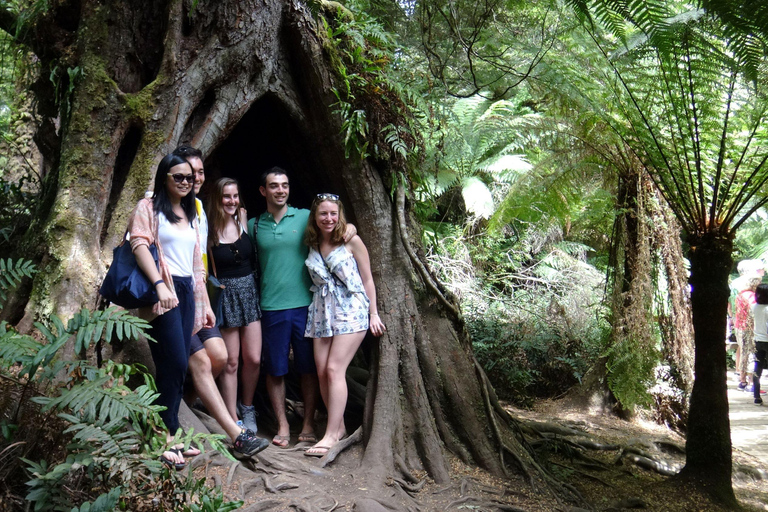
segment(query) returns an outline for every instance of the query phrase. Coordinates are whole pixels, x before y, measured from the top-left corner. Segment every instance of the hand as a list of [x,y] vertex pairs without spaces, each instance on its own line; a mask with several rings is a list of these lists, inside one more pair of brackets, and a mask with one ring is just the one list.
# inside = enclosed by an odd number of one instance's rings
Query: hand
[[374,336],[379,337],[383,335],[386,330],[385,326],[381,320],[378,314],[374,314],[370,316],[369,328],[371,332]]
[[211,306],[205,306],[205,316],[203,324],[203,328],[207,329],[211,329],[215,326],[216,320],[215,315],[210,307]]
[[172,293],[166,284],[163,282],[157,284],[155,288],[157,292],[160,304],[164,309],[168,310],[172,309],[178,305],[179,301]]
[[347,224],[347,226],[344,234],[343,239],[345,243],[349,242],[356,234],[357,236],[357,231],[356,227],[352,224]]

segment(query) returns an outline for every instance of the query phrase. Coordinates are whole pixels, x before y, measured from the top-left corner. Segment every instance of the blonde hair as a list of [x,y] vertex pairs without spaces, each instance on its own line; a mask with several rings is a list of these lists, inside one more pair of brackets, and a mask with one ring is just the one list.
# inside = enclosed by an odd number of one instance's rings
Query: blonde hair
[[239,191],[239,183],[233,178],[224,177],[219,179],[215,182],[207,203],[207,213],[209,226],[208,237],[208,243],[211,245],[217,245],[220,237],[219,234],[223,232],[226,226],[228,214],[224,210],[222,204],[222,199],[224,195],[224,188],[230,185],[235,185]]
[[320,236],[316,221],[316,213],[320,204],[324,202],[331,202],[338,205],[339,213],[338,218],[338,222],[331,234],[331,242],[337,244],[343,242],[343,238],[346,231],[347,222],[345,217],[343,204],[338,197],[334,195],[335,199],[332,198],[330,194],[318,194],[313,201],[311,206],[304,239],[304,243],[310,247],[317,247],[319,244]]

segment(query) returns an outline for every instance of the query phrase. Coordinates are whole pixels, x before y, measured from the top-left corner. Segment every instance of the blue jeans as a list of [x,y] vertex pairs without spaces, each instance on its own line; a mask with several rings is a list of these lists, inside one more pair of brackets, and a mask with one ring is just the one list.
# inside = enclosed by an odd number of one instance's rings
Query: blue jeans
[[156,370],[156,383],[159,395],[155,403],[167,408],[159,414],[171,434],[175,434],[179,427],[178,412],[183,393],[185,376],[187,372],[195,310],[192,277],[173,277],[173,283],[179,302],[178,306],[157,317],[150,322],[152,329],[148,332],[158,343],[148,342]]

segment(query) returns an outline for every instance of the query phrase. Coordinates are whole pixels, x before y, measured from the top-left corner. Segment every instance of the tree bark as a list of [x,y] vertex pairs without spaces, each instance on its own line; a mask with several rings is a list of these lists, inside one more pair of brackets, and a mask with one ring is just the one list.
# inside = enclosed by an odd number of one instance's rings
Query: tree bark
[[728,278],[732,264],[733,241],[731,236],[724,236],[714,232],[696,236],[689,236],[690,249],[688,255],[691,266],[690,283],[692,287],[691,299],[695,340],[695,376],[690,403],[686,449],[686,465],[680,474],[681,478],[694,480],[723,502],[737,506],[731,483],[732,469],[732,454],[726,380],[726,358],[724,346],[726,323],[727,304],[729,293]]
[[316,192],[339,192],[370,251],[382,318],[389,330],[375,345],[364,420],[365,448],[361,463],[372,484],[383,485],[385,477],[406,470],[424,468],[437,483],[449,480],[448,452],[501,476],[510,461],[529,475],[553,483],[539,469],[504,416],[494,410],[494,397],[481,370],[474,362],[468,337],[456,305],[444,293],[421,261],[419,250],[413,247],[406,191],[402,187],[395,202],[388,192],[394,178],[372,161],[347,160],[339,133],[340,122],[333,112],[333,75],[315,19],[302,3],[283,0],[198,2],[140,0],[129,5],[115,0],[65,1],[68,24],[54,14],[42,20],[69,34],[61,51],[46,55],[45,67],[62,63],[82,71],[78,79],[64,84],[69,92],[59,120],[51,113],[45,120],[62,124],[50,146],[60,148],[45,160],[53,169],[49,184],[55,187],[48,213],[39,229],[26,235],[40,247],[42,271],[36,276],[20,327],[31,327],[32,322],[53,312],[67,318],[83,307],[93,307],[114,246],[124,233],[130,211],[151,185],[158,160],[181,142],[189,142],[204,151],[208,185],[221,175],[239,179],[242,196],[252,215],[259,213],[258,175],[275,164],[287,168],[292,175],[291,204],[306,207]]

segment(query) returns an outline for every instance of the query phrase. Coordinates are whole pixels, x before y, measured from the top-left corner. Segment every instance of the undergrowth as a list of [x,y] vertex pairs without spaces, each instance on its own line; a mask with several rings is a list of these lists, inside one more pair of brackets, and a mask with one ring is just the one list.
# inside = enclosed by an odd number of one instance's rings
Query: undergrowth
[[[149,325],[143,320],[129,315],[127,311],[114,307],[101,311],[82,310],[66,323],[53,314],[44,322],[36,322],[33,334],[20,333],[6,322],[0,323],[0,448],[0,510],[22,509],[27,501],[35,511],[58,511],[85,512],[123,510],[226,511],[238,508],[243,502],[225,502],[220,488],[209,488],[204,480],[170,471],[158,458],[167,449],[165,428],[159,414],[162,408],[154,404],[157,392],[153,378],[144,367],[107,361],[98,368],[84,359],[68,360],[61,355],[63,347],[73,345],[76,353],[85,354],[99,342],[108,343],[116,339],[135,342],[142,337],[154,342],[145,331]],[[31,276],[36,271],[28,262],[7,260],[0,268],[0,298],[16,287],[23,278]],[[220,435],[176,432],[176,442],[196,445],[204,450],[206,443],[226,454]]]

